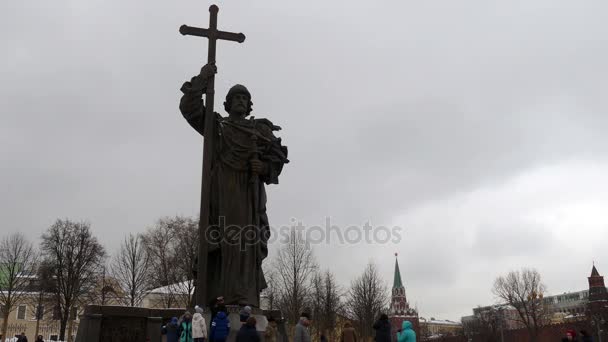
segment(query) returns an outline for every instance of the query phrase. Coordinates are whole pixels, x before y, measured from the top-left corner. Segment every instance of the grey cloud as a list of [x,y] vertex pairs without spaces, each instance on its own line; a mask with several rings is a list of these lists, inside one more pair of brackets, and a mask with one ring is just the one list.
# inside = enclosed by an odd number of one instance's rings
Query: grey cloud
[[492,260],[508,257],[512,257],[535,258],[540,256],[557,243],[549,229],[534,223],[515,221],[481,225],[477,230],[472,248],[479,257]]

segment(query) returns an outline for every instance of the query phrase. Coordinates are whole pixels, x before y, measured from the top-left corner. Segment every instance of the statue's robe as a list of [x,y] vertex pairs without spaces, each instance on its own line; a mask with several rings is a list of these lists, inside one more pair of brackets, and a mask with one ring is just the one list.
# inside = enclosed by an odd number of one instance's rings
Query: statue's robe
[[[270,232],[266,208],[266,194],[264,184],[278,184],[278,178],[287,159],[287,148],[281,145],[281,139],[276,137],[272,132],[281,129],[265,119],[232,119],[215,113],[214,154],[211,171],[210,228],[207,235],[209,246],[207,274],[207,304],[212,303],[214,298],[223,296],[226,304],[250,305],[259,308],[260,291],[267,287],[262,268],[262,261],[267,257],[268,251],[267,244]],[[203,136],[205,109],[203,105],[192,113],[182,113],[192,127]],[[249,162],[255,155],[264,163],[266,172],[253,180]],[[259,137],[254,140],[251,136],[255,134]]]

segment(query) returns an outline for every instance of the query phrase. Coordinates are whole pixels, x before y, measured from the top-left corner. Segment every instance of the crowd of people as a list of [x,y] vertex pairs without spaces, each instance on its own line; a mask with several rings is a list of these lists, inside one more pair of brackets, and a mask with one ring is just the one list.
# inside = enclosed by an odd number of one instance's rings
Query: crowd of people
[[[24,331],[18,336],[16,336],[16,342],[28,342],[28,339]],[[35,340],[34,342],[45,342],[45,341],[42,335],[38,335]]]
[[[227,310],[220,296],[211,310],[211,322],[209,328],[203,315],[204,311],[201,307],[196,306],[194,315],[187,311],[179,318],[173,316],[167,325],[162,327],[162,334],[166,336],[166,342],[226,342],[231,328]],[[261,342],[260,336],[256,328],[257,320],[252,314],[252,308],[246,305],[239,313],[241,325],[236,336],[236,342]],[[392,342],[393,334],[391,324],[386,314],[382,314],[372,327],[375,331],[375,342]],[[309,330],[312,321],[309,313],[302,313],[294,331],[293,342],[312,342]],[[416,342],[416,336],[411,322],[406,320],[402,322],[402,326],[396,333],[396,342]],[[580,330],[580,340],[576,330],[567,330],[562,342],[593,342],[592,336],[585,330]],[[358,342],[356,331],[350,322],[345,322],[338,342]],[[268,325],[264,334],[264,342],[277,342],[277,327],[276,322],[271,316],[268,320]],[[28,342],[27,338],[23,332],[18,338],[16,342]],[[323,332],[319,335],[320,342],[328,342],[327,338]],[[34,342],[44,342],[43,336],[39,335]]]
[[[204,310],[196,305],[194,315],[187,311],[179,318],[173,317],[167,325],[163,326],[162,332],[168,342],[226,342],[231,329],[228,313],[222,297],[218,297],[215,303],[211,308],[211,315],[209,329],[203,316]],[[261,337],[256,327],[258,321],[252,314],[252,308],[246,305],[239,313],[240,326],[236,335],[236,342],[261,342]],[[305,312],[300,315],[299,322],[295,325],[293,342],[312,342],[309,328],[312,322],[310,314]],[[375,342],[392,342],[393,335],[387,314],[382,314],[378,320],[372,325],[375,332]],[[397,342],[416,342],[416,336],[411,322],[404,321],[401,328],[396,333]],[[346,322],[342,330],[339,342],[359,342],[356,331],[350,322]],[[277,342],[277,323],[274,318],[269,317],[267,326],[264,332],[264,342]],[[320,342],[328,342],[327,336],[322,332],[319,337]]]
[[[199,306],[195,306],[194,315],[187,311],[180,317],[172,317],[170,321],[162,327],[162,334],[166,336],[166,342],[226,342],[231,328],[227,310],[222,297],[218,297],[211,309],[211,320],[209,328],[203,315],[205,311]],[[257,320],[252,314],[252,307],[246,306],[239,312],[240,324],[236,337],[236,342],[261,342],[260,336],[256,328]],[[386,314],[381,314],[379,319],[371,326],[375,331],[374,342],[393,342],[392,326]],[[302,313],[300,318],[294,329],[293,342],[312,342],[309,330],[312,321],[309,313]],[[410,321],[404,320],[400,329],[395,332],[396,342],[416,342],[416,334]],[[578,335],[575,329],[567,330],[562,342],[594,342],[593,337],[587,331],[581,330]],[[338,342],[359,342],[356,331],[350,322],[345,322]],[[275,319],[269,316],[267,326],[264,333],[264,342],[277,342],[277,325]],[[28,342],[25,333],[21,333],[16,342]],[[328,342],[327,336],[322,332],[319,337],[320,342]],[[42,335],[38,335],[34,342],[45,342]]]
[[[379,319],[372,326],[375,331],[375,342],[392,342],[393,333],[392,332],[391,324],[386,314],[381,314]],[[303,313],[295,329],[293,342],[311,342],[311,339],[308,327],[311,325],[311,319],[309,314]],[[399,342],[416,342],[416,336],[412,323],[408,321],[404,321],[401,328],[396,333],[396,340]],[[344,325],[338,342],[359,342],[356,331],[350,322],[346,322]],[[318,339],[322,342],[328,342],[327,337],[323,332]]]
[[[225,342],[228,337],[231,328],[227,310],[222,297],[218,297],[215,304],[211,309],[211,321],[208,330],[206,321],[203,316],[204,310],[200,307],[196,305],[194,315],[187,311],[179,318],[173,317],[169,323],[162,328],[162,332],[166,337],[166,342]],[[251,314],[253,309],[247,305],[239,313],[241,325],[237,335],[237,342],[261,342],[256,327],[257,321]],[[273,340],[272,336],[265,336],[267,342],[276,342],[276,338]],[[272,330],[273,323],[271,322],[269,330]]]

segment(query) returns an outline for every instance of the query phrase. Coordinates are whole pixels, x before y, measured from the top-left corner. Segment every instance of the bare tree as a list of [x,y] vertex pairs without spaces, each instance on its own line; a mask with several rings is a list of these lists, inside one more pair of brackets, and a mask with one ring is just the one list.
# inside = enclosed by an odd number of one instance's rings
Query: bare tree
[[126,296],[124,298],[128,305],[132,307],[140,305],[143,298],[151,288],[150,277],[150,259],[140,235],[129,234],[124,240],[117,255],[115,255],[112,265],[112,275],[117,281],[120,287]]
[[541,281],[541,277],[538,270],[524,268],[520,271],[511,271],[505,276],[500,276],[494,281],[493,293],[503,302],[511,306],[516,310],[521,323],[525,326],[529,334],[531,341],[537,341],[541,327],[546,324],[547,311],[543,299],[546,288]]
[[335,328],[337,324],[338,313],[342,311],[342,299],[344,295],[344,291],[337,283],[333,274],[328,270],[322,272],[318,272],[312,277],[311,286],[312,290],[311,295],[311,307],[314,319],[313,322],[313,329],[318,333],[324,332],[328,334],[328,339],[333,340],[335,336]]
[[26,293],[30,286],[31,276],[35,274],[38,258],[37,254],[34,250],[33,246],[21,233],[16,233],[3,238],[0,242],[0,273],[3,273],[0,277],[0,306],[2,306],[3,319],[2,330],[2,336],[6,336],[7,332],[9,315],[15,308],[18,304],[22,302]]
[[186,218],[174,225],[176,237],[175,253],[178,261],[177,266],[178,272],[178,276],[181,281],[176,283],[178,293],[182,294],[180,298],[185,298],[181,307],[193,307],[197,304],[203,305],[206,303],[194,303],[195,277],[195,271],[198,254],[199,236],[198,219]]
[[500,334],[504,328],[504,314],[505,306],[497,305],[498,306],[482,307],[478,307],[472,311],[474,311],[474,316],[465,321],[464,319],[462,322],[464,334],[472,339],[473,335],[478,340],[486,342],[499,341],[501,340]]
[[382,311],[386,310],[389,298],[386,284],[383,282],[376,265],[370,262],[367,265],[362,275],[351,282],[351,285],[346,303],[346,313],[352,321],[353,320],[362,339],[373,337],[372,330],[372,324],[369,322],[374,322],[378,317]]
[[149,229],[141,237],[149,258],[150,270],[149,277],[152,287],[163,289],[158,304],[166,308],[191,306],[194,292],[194,271],[196,262],[198,243],[198,221],[188,217],[175,216],[177,217],[167,217],[159,219],[155,225]]
[[267,284],[267,288],[262,291],[262,296],[266,297],[267,303],[267,307],[264,309],[271,310],[279,310],[279,291],[278,276],[275,269],[271,267],[269,263],[262,264],[264,270],[264,274]]
[[45,304],[52,303],[52,295],[55,288],[56,288],[51,267],[43,261],[37,267],[35,280],[31,285],[31,289],[37,293],[37,295],[28,297],[31,304],[31,316],[36,318],[35,336],[38,336],[40,328],[40,323],[43,318],[45,311]]
[[311,276],[310,287],[310,293],[308,299],[308,306],[314,319],[310,328],[312,336],[318,336],[323,329],[322,324],[323,299],[324,295],[323,276],[321,272],[317,271]]
[[105,254],[104,249],[92,234],[89,223],[83,222],[78,223],[67,220],[57,220],[42,236],[41,248],[45,258],[45,262],[52,268],[56,286],[55,293],[60,321],[60,340],[65,340],[67,324],[69,319],[70,327],[68,337],[70,342],[72,338],[72,323],[75,318],[77,306],[95,286]]
[[125,298],[127,298],[119,283],[113,276],[109,270],[112,266],[108,267],[105,261],[100,267],[100,270],[90,291],[86,295],[86,299],[87,303],[91,303],[97,305],[114,305],[128,303]]
[[273,265],[277,278],[279,298],[279,307],[290,323],[296,324],[306,304],[307,297],[310,292],[310,280],[317,268],[317,264],[312,251],[302,236],[292,230],[288,243],[281,247]]

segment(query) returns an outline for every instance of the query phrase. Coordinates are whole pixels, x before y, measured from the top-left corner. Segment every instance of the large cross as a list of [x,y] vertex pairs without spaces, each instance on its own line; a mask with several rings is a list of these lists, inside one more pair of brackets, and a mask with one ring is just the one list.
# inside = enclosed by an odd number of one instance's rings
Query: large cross
[[[199,243],[197,277],[196,281],[195,298],[196,304],[203,305],[207,305],[207,284],[208,246],[206,238],[209,224],[210,190],[212,155],[214,150],[213,141],[215,126],[214,122],[215,118],[214,109],[214,84],[215,78],[213,74],[209,77],[207,85],[205,103],[204,133],[203,164],[201,198],[199,229]],[[241,33],[235,33],[220,31],[217,28],[217,16],[219,9],[217,5],[211,5],[209,9],[210,15],[209,29],[193,27],[182,25],[178,31],[183,35],[190,35],[208,38],[208,65],[214,65],[216,61],[216,44],[217,40],[224,40],[235,41],[241,43],[245,41],[245,35]]]

